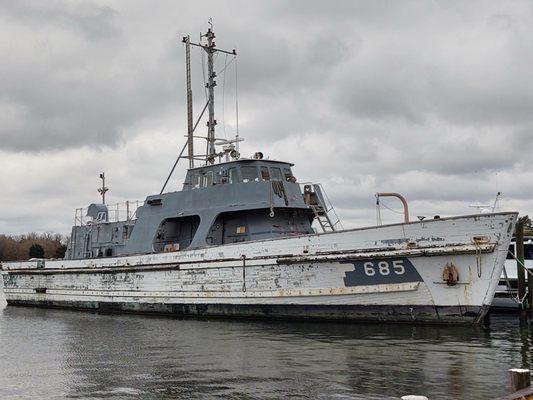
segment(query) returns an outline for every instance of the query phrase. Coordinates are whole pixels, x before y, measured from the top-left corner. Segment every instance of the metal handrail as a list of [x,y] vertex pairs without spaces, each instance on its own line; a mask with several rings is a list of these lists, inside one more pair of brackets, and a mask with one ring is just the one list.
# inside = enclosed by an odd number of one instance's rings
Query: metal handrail
[[[112,205],[108,205],[108,217],[106,222],[131,221],[137,219],[137,212],[140,206],[144,204],[144,201],[134,200],[136,201],[129,201],[119,202]],[[75,208],[74,226],[83,226],[90,222],[95,222],[91,219],[88,219],[84,212],[86,212],[87,208]]]

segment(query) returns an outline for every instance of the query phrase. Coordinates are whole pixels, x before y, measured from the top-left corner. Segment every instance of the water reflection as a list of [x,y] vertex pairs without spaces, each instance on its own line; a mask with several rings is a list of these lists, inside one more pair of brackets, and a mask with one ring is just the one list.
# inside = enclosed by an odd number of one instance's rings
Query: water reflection
[[531,326],[508,318],[493,318],[486,327],[454,327],[360,324],[253,322],[214,320],[191,320],[125,315],[100,315],[92,313],[9,307],[0,313],[0,371],[0,397],[93,398],[268,398],[328,398],[373,399],[394,398],[411,393],[425,394],[434,399],[494,397],[505,393],[506,371],[509,367],[529,367],[531,363]]

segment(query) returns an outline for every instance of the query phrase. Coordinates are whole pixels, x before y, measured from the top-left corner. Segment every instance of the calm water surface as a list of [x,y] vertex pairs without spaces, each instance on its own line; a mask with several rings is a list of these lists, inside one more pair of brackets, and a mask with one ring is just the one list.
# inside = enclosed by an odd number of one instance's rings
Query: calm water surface
[[492,398],[505,394],[506,370],[511,367],[530,367],[533,346],[531,326],[520,325],[516,319],[507,317],[492,318],[488,327],[439,327],[396,325],[185,320],[129,315],[102,315],[86,312],[7,307],[0,293],[0,399],[38,398],[123,399],[204,399],[219,398],[242,399],[312,398],[325,399],[392,399],[407,394],[423,394],[432,399],[471,399]]

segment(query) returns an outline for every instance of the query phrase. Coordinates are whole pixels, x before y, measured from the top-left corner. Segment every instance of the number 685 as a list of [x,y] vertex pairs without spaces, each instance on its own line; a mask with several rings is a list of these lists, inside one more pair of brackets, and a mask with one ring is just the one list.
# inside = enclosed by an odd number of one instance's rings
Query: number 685
[[[390,263],[387,261],[380,261],[376,264],[370,261],[364,263],[363,267],[366,275],[368,276],[372,276],[376,275],[376,272],[383,276],[391,275],[391,272],[397,275],[401,275],[405,273],[405,268],[403,264],[403,260],[394,260]],[[392,262],[392,268],[390,267]]]

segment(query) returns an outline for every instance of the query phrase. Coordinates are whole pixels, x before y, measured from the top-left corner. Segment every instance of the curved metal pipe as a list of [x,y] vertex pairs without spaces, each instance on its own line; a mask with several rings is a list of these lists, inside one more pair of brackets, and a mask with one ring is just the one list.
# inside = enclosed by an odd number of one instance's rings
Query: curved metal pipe
[[407,201],[404,196],[398,193],[392,192],[380,192],[376,193],[377,198],[382,197],[395,197],[399,199],[402,202],[404,210],[404,221],[405,223],[409,223],[409,213]]

